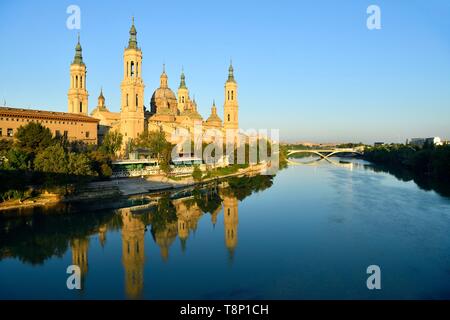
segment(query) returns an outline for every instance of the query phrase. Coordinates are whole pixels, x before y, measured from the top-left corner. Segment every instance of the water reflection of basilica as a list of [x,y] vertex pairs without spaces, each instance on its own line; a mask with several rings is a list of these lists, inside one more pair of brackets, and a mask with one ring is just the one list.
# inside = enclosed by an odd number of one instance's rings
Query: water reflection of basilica
[[[183,253],[186,249],[188,238],[196,231],[200,218],[209,211],[211,215],[211,224],[215,227],[219,214],[223,212],[225,246],[229,253],[230,260],[232,260],[237,243],[238,213],[238,199],[230,193],[219,191],[219,202],[205,208],[204,204],[212,201],[207,194],[196,200],[194,196],[185,198],[170,200],[162,205],[158,202],[156,212],[153,205],[149,205],[147,210],[141,210],[137,213],[133,213],[134,207],[117,210],[121,224],[122,256],[122,263],[124,271],[124,284],[126,296],[131,299],[138,299],[142,297],[144,285],[145,244],[145,235],[148,225],[154,240],[160,249],[160,254],[163,261],[168,261],[170,248],[178,236]],[[71,240],[72,258],[72,263],[80,267],[82,279],[82,288],[88,271],[88,259],[89,237]],[[106,245],[106,235],[109,225],[104,223],[97,229],[99,241],[102,247]],[[169,219],[172,213],[174,219]]]

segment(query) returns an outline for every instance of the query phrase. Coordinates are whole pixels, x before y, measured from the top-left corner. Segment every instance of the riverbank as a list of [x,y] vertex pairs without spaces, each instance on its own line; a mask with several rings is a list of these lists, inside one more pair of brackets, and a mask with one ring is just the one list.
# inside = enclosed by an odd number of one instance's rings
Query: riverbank
[[260,174],[265,167],[265,164],[259,164],[240,169],[233,173],[207,178],[197,181],[192,178],[192,176],[186,177],[179,177],[174,179],[163,175],[159,175],[135,178],[126,178],[103,181],[92,182],[88,183],[69,196],[63,197],[57,194],[47,193],[21,201],[17,200],[12,200],[0,203],[0,212],[26,208],[53,206],[59,203],[64,203],[87,201],[92,201],[100,199],[116,199],[118,198],[164,191],[177,190],[194,186],[222,180],[230,177],[243,176],[248,176]]
[[33,197],[28,198],[21,201],[17,199],[7,201],[0,203],[0,212],[6,210],[17,209],[37,207],[41,206],[43,207],[53,205],[62,201],[62,196],[52,193],[45,193],[40,195]]

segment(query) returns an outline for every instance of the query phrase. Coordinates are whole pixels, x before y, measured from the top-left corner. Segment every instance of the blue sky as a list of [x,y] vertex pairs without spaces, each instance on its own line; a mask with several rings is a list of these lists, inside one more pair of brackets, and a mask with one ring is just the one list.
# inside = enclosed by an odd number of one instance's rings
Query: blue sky
[[[138,43],[144,55],[142,75],[146,86],[145,100],[147,107],[154,90],[158,87],[162,64],[166,63],[170,87],[176,92],[182,65],[191,95],[195,94],[202,115],[207,118],[213,98],[222,117],[223,89],[231,56],[239,86],[240,124],[242,128],[279,128],[282,140],[297,141],[361,141],[369,143],[376,141],[399,141],[418,136],[440,136],[450,139],[450,0],[379,0],[241,1],[18,1],[1,0],[0,5],[0,97],[8,106],[63,111],[67,111],[67,92],[69,84],[69,66],[73,58],[77,31],[66,29],[67,7],[74,3],[81,8],[81,38],[84,60],[88,67],[87,87],[90,94],[89,111],[96,106],[99,92],[102,85],[108,107],[113,111],[120,111],[120,83],[123,75],[122,58],[133,14],[138,34]],[[366,29],[367,7],[376,3],[381,9],[382,30]]]

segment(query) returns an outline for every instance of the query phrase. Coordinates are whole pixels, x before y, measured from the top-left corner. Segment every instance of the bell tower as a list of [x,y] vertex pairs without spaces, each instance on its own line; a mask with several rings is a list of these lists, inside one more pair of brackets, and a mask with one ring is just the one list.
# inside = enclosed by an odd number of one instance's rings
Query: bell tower
[[238,225],[239,220],[238,219],[238,199],[234,196],[229,195],[225,195],[223,198],[224,228],[225,226],[225,244],[228,250],[230,260],[234,259],[233,258],[235,249],[238,241],[237,237]]
[[186,109],[189,102],[189,94],[188,89],[186,85],[185,79],[184,70],[182,70],[179,89],[178,90],[178,112],[181,114]]
[[83,61],[82,54],[82,49],[80,43],[80,38],[78,34],[78,42],[75,49],[75,56],[73,61],[70,67],[70,87],[68,93],[68,112],[73,113],[87,115],[88,113],[88,93],[86,89],[86,66]]
[[238,121],[238,107],[237,88],[237,84],[234,78],[234,70],[231,62],[230,62],[228,79],[225,84],[225,91],[224,114],[224,130],[231,129],[237,130],[239,128]]
[[137,32],[134,23],[134,18],[129,32],[130,36],[128,45],[125,49],[124,54],[124,77],[121,86],[121,133],[123,134],[125,142],[138,137],[144,130],[144,85],[141,74],[142,66],[142,51],[137,45]]

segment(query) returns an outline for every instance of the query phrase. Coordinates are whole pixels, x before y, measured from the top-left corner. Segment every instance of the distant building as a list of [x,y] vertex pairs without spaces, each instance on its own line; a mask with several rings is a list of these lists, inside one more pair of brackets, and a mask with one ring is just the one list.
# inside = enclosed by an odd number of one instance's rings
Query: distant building
[[386,143],[382,142],[375,142],[374,145],[374,147],[381,146],[382,146]]
[[409,141],[409,145],[417,146],[418,147],[422,147],[427,144],[428,145],[432,145],[439,146],[443,144],[440,138],[438,137],[432,137],[428,138],[413,138]]
[[70,141],[79,140],[89,144],[97,144],[97,129],[99,121],[98,119],[81,114],[26,109],[22,109],[7,107],[0,107],[0,138],[7,138],[12,139],[18,128],[32,122],[38,123],[50,129],[51,133],[55,136],[66,136]]

